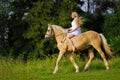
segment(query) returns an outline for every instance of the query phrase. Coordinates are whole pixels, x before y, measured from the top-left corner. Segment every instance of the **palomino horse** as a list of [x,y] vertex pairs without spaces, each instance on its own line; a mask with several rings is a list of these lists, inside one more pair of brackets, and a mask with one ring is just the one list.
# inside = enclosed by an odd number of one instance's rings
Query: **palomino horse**
[[[71,38],[76,48],[76,51],[80,50],[79,51],[86,49],[90,50],[89,51],[89,59],[84,68],[84,70],[87,70],[88,69],[91,62],[94,57],[93,49],[94,50],[95,48],[103,60],[107,70],[109,70],[109,66],[104,53],[103,52],[101,48],[101,44],[103,44],[103,46],[106,52],[109,56],[112,56],[112,52],[111,52],[109,47],[105,38],[102,34],[98,34],[97,32],[93,31],[89,31],[82,33],[79,35],[72,38]],[[79,68],[72,56],[73,51],[72,47],[67,39],[63,42],[60,42],[64,39],[62,38],[65,38],[67,33],[67,29],[63,29],[63,28],[57,25],[52,25],[48,24],[48,29],[45,36],[46,39],[54,36],[57,42],[57,46],[59,50],[60,50],[59,55],[57,59],[55,68],[53,72],[54,75],[58,70],[58,66],[59,62],[61,59],[63,55],[63,54],[67,52],[69,58],[74,66],[76,70],[76,72],[79,72]]]

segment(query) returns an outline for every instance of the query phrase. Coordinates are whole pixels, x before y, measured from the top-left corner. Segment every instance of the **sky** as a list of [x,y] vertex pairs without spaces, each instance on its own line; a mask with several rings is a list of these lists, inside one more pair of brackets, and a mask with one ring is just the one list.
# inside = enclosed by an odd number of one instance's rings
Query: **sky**
[[[84,3],[82,6],[78,5],[84,12],[87,12],[88,10],[88,3],[87,5],[88,0],[80,0],[85,2]],[[96,6],[96,5],[92,3],[93,1],[94,0],[90,0],[91,4],[89,4],[93,6],[90,6],[90,12],[93,13],[96,7],[100,8],[98,7],[100,6]],[[114,12],[114,9],[110,8],[108,8],[106,12],[102,14],[110,13],[109,14]],[[116,0],[116,1],[117,1],[118,0]]]

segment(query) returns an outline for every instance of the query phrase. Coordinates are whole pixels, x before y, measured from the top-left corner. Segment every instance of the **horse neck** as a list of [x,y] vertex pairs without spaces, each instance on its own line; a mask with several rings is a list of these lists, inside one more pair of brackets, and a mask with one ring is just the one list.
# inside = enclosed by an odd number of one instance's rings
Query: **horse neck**
[[54,28],[55,38],[57,42],[58,43],[62,41],[66,36],[64,32],[58,28]]

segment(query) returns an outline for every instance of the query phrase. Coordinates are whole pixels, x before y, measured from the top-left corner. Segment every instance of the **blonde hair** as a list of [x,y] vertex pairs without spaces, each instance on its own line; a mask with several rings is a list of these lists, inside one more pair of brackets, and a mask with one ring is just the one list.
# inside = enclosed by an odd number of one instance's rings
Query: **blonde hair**
[[78,12],[72,12],[73,15],[78,18],[78,22],[79,26],[83,25],[86,20],[84,17],[79,17],[77,13]]
[[78,25],[80,26],[81,24],[81,22],[77,13],[78,12],[72,12],[72,15],[77,18]]
[[77,17],[78,17],[78,16],[77,12],[72,12],[73,15]]
[[79,24],[82,25],[84,24],[84,21],[83,17],[79,17]]

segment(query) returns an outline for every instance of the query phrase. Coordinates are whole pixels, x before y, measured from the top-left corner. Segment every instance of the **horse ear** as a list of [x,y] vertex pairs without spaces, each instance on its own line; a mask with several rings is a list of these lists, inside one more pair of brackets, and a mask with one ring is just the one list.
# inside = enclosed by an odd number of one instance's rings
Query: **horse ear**
[[48,26],[51,26],[51,24],[48,24]]

